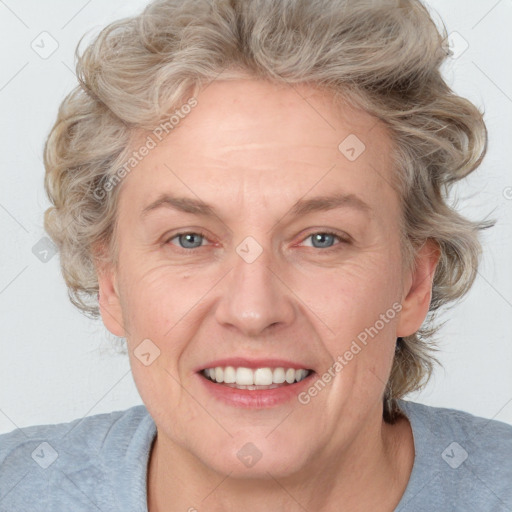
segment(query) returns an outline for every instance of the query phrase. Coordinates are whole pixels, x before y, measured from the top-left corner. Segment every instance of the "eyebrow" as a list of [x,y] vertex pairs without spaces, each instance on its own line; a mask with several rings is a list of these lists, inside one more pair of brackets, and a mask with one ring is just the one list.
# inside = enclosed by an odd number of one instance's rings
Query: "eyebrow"
[[[339,208],[351,208],[366,214],[371,214],[372,210],[370,206],[357,196],[353,194],[348,194],[340,193],[338,194],[312,197],[307,199],[302,198],[298,200],[287,214],[297,217],[319,211],[327,211]],[[208,217],[219,217],[214,207],[198,199],[186,197],[178,197],[167,194],[163,194],[143,209],[141,213],[142,218],[146,217],[149,213],[163,207],[170,208],[181,212]]]

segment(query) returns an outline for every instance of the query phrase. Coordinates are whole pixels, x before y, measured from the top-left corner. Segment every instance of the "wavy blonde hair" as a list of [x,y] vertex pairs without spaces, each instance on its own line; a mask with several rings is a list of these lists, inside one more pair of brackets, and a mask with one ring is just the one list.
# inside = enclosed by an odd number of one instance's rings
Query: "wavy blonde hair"
[[119,186],[106,194],[97,194],[98,188],[116,173],[128,156],[135,136],[142,131],[154,129],[172,110],[221,74],[223,80],[246,75],[279,83],[312,83],[331,92],[335,100],[350,102],[380,119],[388,128],[393,141],[394,179],[402,201],[402,247],[405,265],[414,266],[414,252],[430,238],[439,245],[441,257],[433,281],[433,293],[429,314],[422,328],[413,335],[398,339],[391,373],[384,397],[384,419],[392,423],[400,413],[396,399],[422,387],[429,379],[435,362],[434,317],[439,308],[464,296],[475,279],[481,249],[477,233],[492,223],[471,221],[461,216],[447,201],[452,185],[478,167],[486,151],[487,134],[482,115],[472,103],[453,93],[441,75],[440,66],[447,57],[445,28],[438,29],[423,4],[415,0],[156,0],[139,15],[109,24],[81,54],[77,48],[78,85],[63,101],[45,147],[45,188],[52,204],[45,214],[45,228],[60,250],[61,267],[72,302],[89,316],[98,317],[98,283],[94,248],[102,244],[110,248],[107,259],[117,263],[115,227]]

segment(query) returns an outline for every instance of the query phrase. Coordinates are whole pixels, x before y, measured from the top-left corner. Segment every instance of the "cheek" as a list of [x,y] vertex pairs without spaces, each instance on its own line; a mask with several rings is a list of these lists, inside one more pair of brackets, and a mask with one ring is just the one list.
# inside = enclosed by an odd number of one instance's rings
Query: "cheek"
[[316,272],[313,276],[302,274],[295,284],[297,295],[304,298],[304,303],[325,322],[331,331],[342,336],[354,336],[357,331],[374,324],[389,308],[400,299],[400,275],[399,264],[394,263],[394,259],[375,254],[345,262],[336,268]]
[[142,257],[140,262],[135,262],[131,265],[126,265],[121,290],[123,314],[132,335],[136,333],[148,337],[153,336],[157,339],[166,338],[180,319],[193,309],[205,291],[201,292],[206,285],[208,278],[195,276],[191,273],[164,264],[148,266]]
[[[126,264],[120,292],[123,299],[123,316],[128,326],[127,342],[129,349],[130,363],[134,380],[140,395],[145,404],[149,405],[153,414],[171,414],[183,405],[184,396],[180,383],[184,377],[180,372],[183,355],[197,326],[193,320],[198,310],[196,305],[205,292],[201,292],[203,279],[195,280],[193,275],[178,272],[163,265],[150,268],[145,262],[131,267],[132,273]],[[142,354],[149,353],[149,365],[144,364]]]
[[326,367],[324,371],[330,371],[340,376],[335,380],[336,396],[351,396],[357,400],[363,399],[362,395],[368,395],[369,400],[378,395],[385,385],[393,358],[396,335],[396,326],[401,308],[400,300],[400,258],[388,249],[380,248],[379,250],[346,262],[335,269],[316,273],[314,280],[303,274],[300,282],[296,282],[297,295],[303,298],[309,318],[316,318],[315,323],[322,334],[322,342],[329,355],[329,361],[338,361],[336,368]]

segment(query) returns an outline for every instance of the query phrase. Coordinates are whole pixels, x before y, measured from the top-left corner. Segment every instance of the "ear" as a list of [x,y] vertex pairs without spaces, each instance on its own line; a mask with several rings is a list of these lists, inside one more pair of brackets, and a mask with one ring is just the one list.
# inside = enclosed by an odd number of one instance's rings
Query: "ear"
[[434,275],[441,253],[438,245],[434,240],[428,239],[417,253],[415,259],[414,268],[409,271],[405,277],[402,304],[402,309],[397,328],[397,337],[405,337],[414,334],[421,327],[428,313],[432,295],[432,287]]
[[[116,271],[113,264],[101,257],[96,257],[95,264],[98,278],[99,290],[99,307],[101,316],[104,324],[111,333],[119,337],[125,337],[125,332],[120,299],[117,282]],[[104,254],[104,249],[99,249],[95,252],[98,256]]]

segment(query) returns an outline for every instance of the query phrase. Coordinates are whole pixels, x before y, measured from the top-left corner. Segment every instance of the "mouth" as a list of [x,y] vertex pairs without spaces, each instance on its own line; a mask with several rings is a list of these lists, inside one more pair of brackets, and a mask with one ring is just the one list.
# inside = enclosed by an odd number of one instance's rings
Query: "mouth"
[[280,367],[273,368],[267,367],[253,369],[244,367],[222,366],[207,368],[201,371],[200,374],[213,383],[236,389],[251,390],[251,391],[273,389],[290,386],[307,378],[313,371],[309,369],[299,369]]
[[302,368],[293,368],[285,366],[249,368],[245,366],[212,366],[196,372],[208,393],[219,401],[232,407],[243,408],[268,408],[288,403],[297,398],[301,390],[309,385],[315,373],[312,369]]

